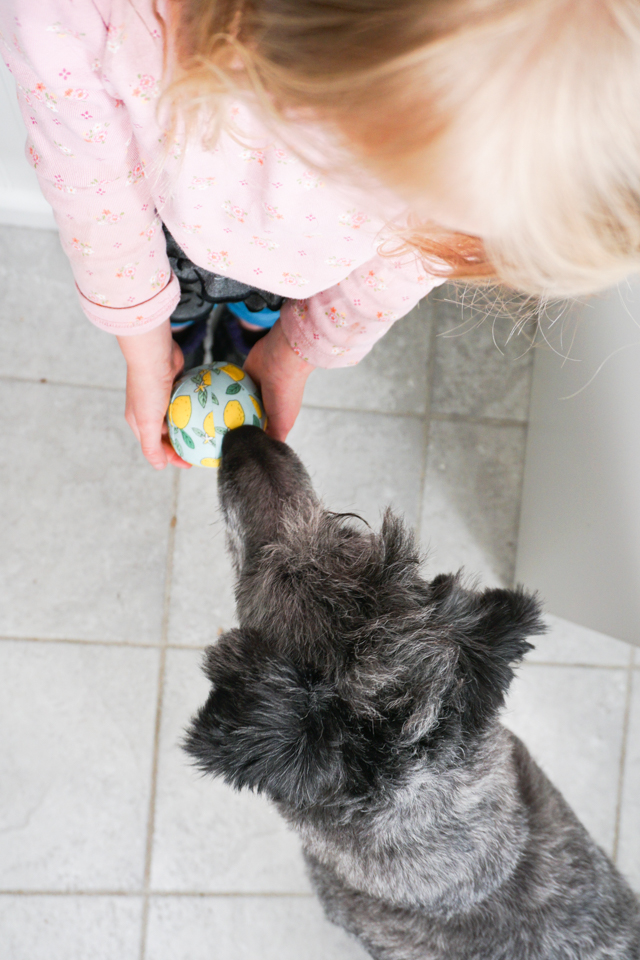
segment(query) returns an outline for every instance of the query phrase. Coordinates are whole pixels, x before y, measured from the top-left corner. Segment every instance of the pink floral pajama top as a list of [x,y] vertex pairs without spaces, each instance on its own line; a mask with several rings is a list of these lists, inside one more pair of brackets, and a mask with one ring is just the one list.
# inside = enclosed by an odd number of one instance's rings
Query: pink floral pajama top
[[288,298],[281,312],[284,331],[294,350],[314,365],[329,367],[356,364],[397,318],[407,313],[441,279],[428,275],[420,261],[410,255],[395,260],[376,253],[385,235],[385,220],[363,192],[338,183],[308,167],[277,141],[247,106],[233,106],[243,141],[224,132],[212,151],[194,142],[167,144],[156,111],[162,73],[163,39],[150,0],[3,0],[0,9],[0,50],[17,84],[18,98],[28,131],[27,156],[54,211],[64,249],[70,260],[85,315],[100,328],[118,335],[139,334],[167,320],[180,298],[179,285],[168,264],[161,221],[196,265]]

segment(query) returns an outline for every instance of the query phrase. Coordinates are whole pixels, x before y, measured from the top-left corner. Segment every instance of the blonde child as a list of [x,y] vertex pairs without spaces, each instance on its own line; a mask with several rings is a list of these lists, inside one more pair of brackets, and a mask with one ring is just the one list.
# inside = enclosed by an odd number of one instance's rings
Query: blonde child
[[126,418],[153,466],[184,465],[168,445],[164,423],[169,391],[183,361],[169,324],[180,299],[179,281],[170,269],[163,223],[193,264],[242,287],[285,298],[279,321],[251,350],[245,367],[261,385],[272,435],[284,440],[300,408],[305,381],[314,367],[356,364],[391,325],[443,278],[494,279],[542,297],[581,295],[610,285],[640,266],[640,6],[636,0],[162,0],[4,0],[0,13],[2,53],[13,74],[28,133],[27,155],[54,210],[85,314],[98,327],[117,336],[127,363]]

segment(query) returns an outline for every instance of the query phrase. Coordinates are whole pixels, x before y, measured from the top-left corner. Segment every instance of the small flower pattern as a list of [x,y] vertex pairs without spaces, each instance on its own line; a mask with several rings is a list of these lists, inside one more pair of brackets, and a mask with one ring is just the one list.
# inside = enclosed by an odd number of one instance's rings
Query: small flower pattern
[[76,193],[76,188],[72,186],[65,183],[63,177],[59,174],[54,175],[54,184],[57,190],[64,192],[68,194],[72,194]]
[[32,101],[44,103],[47,108],[53,112],[58,112],[58,102],[56,96],[50,92],[42,82],[39,82],[27,92],[27,103],[31,103]]
[[60,142],[54,140],[53,142],[54,144],[62,154],[68,157],[73,157],[74,155],[70,148],[66,146]]
[[192,176],[188,188],[191,190],[196,190],[200,191],[209,189],[214,186],[216,179],[215,177],[204,177]]
[[84,132],[83,139],[88,143],[93,143],[100,144],[105,142],[107,138],[107,131],[108,123],[99,123],[101,122],[95,124]]
[[280,246],[274,239],[253,235],[250,241],[249,241],[251,245],[256,246],[271,252],[275,251]]
[[126,39],[126,35],[124,25],[118,25],[110,23],[107,28],[107,49],[112,52],[118,51],[123,45]]
[[68,100],[84,101],[88,100],[89,96],[89,92],[85,89],[75,88],[67,88],[64,92],[64,98]]
[[287,165],[295,162],[294,158],[288,153],[283,149],[278,147],[274,147],[274,154],[277,163],[283,165]]
[[109,300],[106,294],[100,292],[92,291],[90,296],[93,301],[103,306],[109,306]]
[[58,38],[63,39],[67,37],[71,37],[77,40],[82,39],[85,35],[85,33],[71,30],[63,25],[57,20],[55,23],[50,25],[45,28],[46,32],[54,33]]
[[130,263],[126,264],[117,271],[116,276],[118,278],[125,278],[130,280],[134,280],[136,276],[136,272],[138,264],[137,262],[135,263]]
[[284,219],[284,215],[279,212],[278,207],[272,205],[266,202],[263,203],[263,208],[268,217],[273,220],[280,220]]
[[333,256],[328,258],[325,262],[331,266],[346,267],[350,267],[354,263],[353,259],[342,257]]
[[325,311],[325,316],[327,316],[332,324],[337,327],[342,327],[346,326],[346,314],[342,312],[338,311],[336,307],[332,307],[327,311]]
[[300,287],[309,283],[308,279],[304,278],[298,273],[293,273],[286,271],[282,273],[281,283],[290,286]]
[[258,165],[263,166],[265,162],[265,153],[263,150],[251,149],[245,149],[240,154],[241,159],[246,162],[256,162]]
[[248,215],[247,211],[227,200],[222,204],[222,208],[227,215],[241,223],[244,223]]
[[156,216],[152,222],[145,230],[140,233],[140,236],[143,237],[149,242],[154,236],[157,230],[160,225],[160,218]]
[[232,263],[229,258],[227,251],[214,251],[210,249],[207,249],[207,259],[209,264],[214,267],[231,267]]
[[366,274],[361,275],[364,282],[376,292],[380,292],[388,288],[383,279],[377,275],[375,271],[371,270]]
[[150,74],[138,74],[138,83],[134,87],[132,91],[132,95],[139,98],[144,101],[150,101],[156,98],[159,94],[159,85],[157,80]]
[[143,180],[145,176],[145,164],[141,161],[140,161],[131,168],[127,173],[126,181],[126,185],[130,186]]
[[113,213],[108,209],[103,209],[103,211],[97,216],[95,218],[99,225],[109,225],[111,226],[120,223],[124,216],[124,212],[117,213]]
[[351,228],[356,230],[370,222],[370,218],[365,213],[354,208],[353,208],[338,217],[338,222]]
[[71,248],[81,253],[82,256],[85,257],[93,255],[94,251],[90,245],[79,240],[74,236],[71,241]]
[[318,189],[324,187],[324,182],[314,173],[310,171],[305,171],[302,176],[302,177],[297,180],[298,185],[307,190]]
[[169,279],[170,275],[169,271],[165,269],[159,269],[150,277],[150,284],[152,289],[161,289],[165,287]]

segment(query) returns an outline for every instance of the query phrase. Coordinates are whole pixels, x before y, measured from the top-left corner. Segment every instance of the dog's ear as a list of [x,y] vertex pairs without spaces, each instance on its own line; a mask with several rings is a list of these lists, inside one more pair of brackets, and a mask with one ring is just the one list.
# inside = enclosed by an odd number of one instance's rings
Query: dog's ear
[[345,706],[336,692],[326,681],[301,668],[287,658],[271,650],[257,632],[234,630],[224,635],[216,645],[208,649],[204,669],[213,685],[208,699],[189,727],[183,745],[203,771],[223,778],[237,788],[248,787],[276,799],[286,800],[297,806],[308,804],[339,786],[343,779],[341,744],[345,727]]
[[479,729],[503,705],[505,696],[514,675],[513,668],[532,647],[527,638],[544,633],[546,628],[541,618],[541,605],[536,596],[527,593],[522,589],[488,589],[480,593],[464,589],[458,576],[441,576],[431,583],[435,617],[458,647],[455,691],[453,698],[456,707],[472,728]]

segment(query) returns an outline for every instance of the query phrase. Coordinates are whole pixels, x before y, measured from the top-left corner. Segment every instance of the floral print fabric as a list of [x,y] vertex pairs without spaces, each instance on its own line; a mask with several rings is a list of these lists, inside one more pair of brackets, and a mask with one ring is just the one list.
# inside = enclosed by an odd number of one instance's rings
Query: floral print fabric
[[440,279],[429,276],[414,256],[394,260],[376,253],[385,236],[385,216],[372,209],[367,195],[318,173],[272,137],[255,113],[241,103],[230,108],[243,142],[225,132],[211,151],[192,141],[167,143],[157,112],[163,68],[163,37],[149,0],[6,0],[0,9],[0,50],[16,82],[19,102],[28,131],[26,155],[56,216],[62,243],[72,265],[83,309],[93,324],[119,335],[136,334],[166,321],[179,300],[179,286],[167,259],[163,221],[194,264],[287,298],[281,314],[285,333],[296,353],[318,366],[340,366],[357,363],[396,319],[409,311]]

